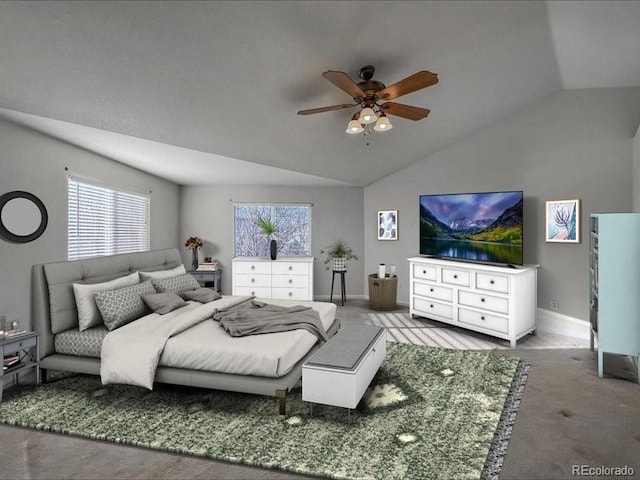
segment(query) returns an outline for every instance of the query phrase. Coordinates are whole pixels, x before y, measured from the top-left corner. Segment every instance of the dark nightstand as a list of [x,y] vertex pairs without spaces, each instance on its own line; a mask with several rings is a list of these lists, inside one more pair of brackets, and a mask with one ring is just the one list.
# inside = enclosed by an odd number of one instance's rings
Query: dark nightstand
[[202,286],[214,289],[216,292],[221,293],[221,270],[202,270],[198,271],[191,271],[189,272]]
[[36,385],[40,383],[39,337],[38,332],[26,332],[17,334],[0,339],[0,356],[4,359],[5,356],[18,353],[20,356],[20,361],[15,365],[3,370],[0,374],[0,401],[2,400],[3,382],[5,375],[15,375],[15,383],[17,383],[17,375],[21,372],[35,368],[35,379]]

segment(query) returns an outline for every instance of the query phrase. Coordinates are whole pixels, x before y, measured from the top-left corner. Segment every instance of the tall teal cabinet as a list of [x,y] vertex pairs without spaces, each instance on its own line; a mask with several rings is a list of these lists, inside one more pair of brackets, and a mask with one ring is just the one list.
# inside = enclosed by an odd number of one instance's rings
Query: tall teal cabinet
[[598,360],[598,376],[603,377],[603,353],[609,353],[631,356],[635,358],[636,373],[638,377],[638,363],[640,352],[640,213],[605,213],[590,215],[590,298],[591,350],[597,342]]

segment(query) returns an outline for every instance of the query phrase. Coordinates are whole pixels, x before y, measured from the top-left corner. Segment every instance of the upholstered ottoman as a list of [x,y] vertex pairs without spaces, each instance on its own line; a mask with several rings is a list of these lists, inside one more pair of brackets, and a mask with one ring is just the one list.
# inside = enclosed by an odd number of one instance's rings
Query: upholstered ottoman
[[315,352],[302,366],[302,401],[342,407],[351,409],[356,407],[365,391],[385,358],[386,352],[386,334],[383,328],[366,325],[347,325],[340,330],[324,345]]

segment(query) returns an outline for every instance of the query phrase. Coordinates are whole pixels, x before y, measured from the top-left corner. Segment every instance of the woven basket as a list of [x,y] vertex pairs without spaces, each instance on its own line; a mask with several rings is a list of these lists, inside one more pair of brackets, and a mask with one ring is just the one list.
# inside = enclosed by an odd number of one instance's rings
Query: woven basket
[[378,273],[368,275],[368,280],[370,307],[375,310],[391,310],[396,308],[397,288],[397,276],[389,277],[388,275],[383,278],[378,278]]

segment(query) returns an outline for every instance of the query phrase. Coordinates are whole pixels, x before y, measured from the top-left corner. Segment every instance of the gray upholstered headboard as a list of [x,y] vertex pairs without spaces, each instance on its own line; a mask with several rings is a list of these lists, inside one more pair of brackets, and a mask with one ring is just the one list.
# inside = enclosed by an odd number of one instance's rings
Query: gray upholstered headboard
[[54,334],[78,326],[77,313],[72,283],[97,283],[107,281],[137,271],[150,271],[174,268],[182,263],[179,251],[175,249],[164,249],[154,251],[124,254],[80,260],[57,262],[32,266],[32,293],[34,329],[40,333],[40,355],[42,359],[54,352]]

